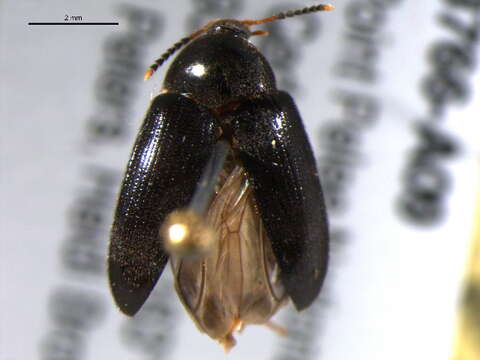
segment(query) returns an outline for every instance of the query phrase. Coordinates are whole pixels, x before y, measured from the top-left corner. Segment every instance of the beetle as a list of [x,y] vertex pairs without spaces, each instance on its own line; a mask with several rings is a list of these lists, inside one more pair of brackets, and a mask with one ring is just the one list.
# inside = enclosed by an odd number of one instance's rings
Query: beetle
[[332,9],[332,5],[318,5],[283,13],[259,20],[243,20],[225,19],[215,20],[172,46],[146,71],[145,80],[177,50],[184,47],[170,66],[164,81],[164,89],[152,101],[136,139],[121,188],[111,230],[108,261],[108,272],[111,291],[120,311],[132,316],[142,307],[170,259],[178,296],[199,329],[221,343],[227,350],[235,345],[234,332],[250,324],[271,324],[270,319],[290,298],[298,311],[307,308],[318,296],[327,271],[328,255],[328,221],[320,182],[313,154],[299,113],[290,95],[277,89],[273,72],[267,61],[248,39],[254,35],[267,35],[265,31],[250,31],[251,26],[299,15]]

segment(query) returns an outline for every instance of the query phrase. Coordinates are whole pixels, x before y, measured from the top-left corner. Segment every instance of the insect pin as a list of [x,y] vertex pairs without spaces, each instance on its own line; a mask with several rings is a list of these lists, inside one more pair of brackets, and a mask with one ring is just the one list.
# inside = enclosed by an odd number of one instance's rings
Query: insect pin
[[290,298],[297,310],[306,309],[319,294],[327,270],[328,254],[328,225],[323,196],[314,158],[300,115],[290,95],[277,89],[273,72],[266,59],[249,41],[251,35],[267,35],[263,30],[251,31],[252,26],[299,15],[332,9],[332,5],[318,5],[284,13],[259,20],[217,19],[172,46],[145,72],[146,79],[177,50],[184,47],[170,66],[164,81],[164,90],[153,99],[136,139],[120,192],[111,232],[108,261],[108,271],[112,295],[122,312],[132,316],[142,307],[170,259],[178,296],[199,329],[221,343],[227,351],[235,345],[234,332],[250,324],[270,324],[270,319]]

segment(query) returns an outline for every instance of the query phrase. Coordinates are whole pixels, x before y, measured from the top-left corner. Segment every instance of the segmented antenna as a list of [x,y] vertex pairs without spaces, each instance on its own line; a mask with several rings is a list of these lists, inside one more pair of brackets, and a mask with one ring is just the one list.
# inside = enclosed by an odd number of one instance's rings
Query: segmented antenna
[[216,20],[211,21],[206,25],[188,36],[183,38],[162,54],[149,68],[144,75],[144,81],[151,77],[156,70],[160,66],[170,57],[177,51],[193,39],[197,37],[210,27],[210,25]]
[[249,26],[261,24],[275,21],[293,17],[321,11],[330,11],[334,9],[333,5],[329,4],[319,4],[321,5],[316,5],[308,7],[301,9],[284,12],[262,19],[258,20],[246,20],[240,22],[248,27]]
[[144,80],[146,80],[151,77],[156,70],[160,66],[172,55],[178,50],[189,42],[191,39],[190,37],[186,37],[181,39],[181,40],[177,42],[163,53],[160,58],[159,58],[151,65],[144,75]]
[[[329,11],[334,9],[333,5],[327,4],[320,4],[296,10],[287,11],[259,20],[244,20],[239,22],[248,27],[253,25],[257,25],[293,17],[296,16],[308,14],[321,11]],[[144,80],[150,78],[157,69],[159,67],[177,51],[189,42],[194,39],[207,30],[210,26],[210,25],[219,20],[214,20],[195,32],[177,42],[160,56],[149,68],[144,75]],[[259,30],[251,33],[251,35],[268,35],[266,31]]]

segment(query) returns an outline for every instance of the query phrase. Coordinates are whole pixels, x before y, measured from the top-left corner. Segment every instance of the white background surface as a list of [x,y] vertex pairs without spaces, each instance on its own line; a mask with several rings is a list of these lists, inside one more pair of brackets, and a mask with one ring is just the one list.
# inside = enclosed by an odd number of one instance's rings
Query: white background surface
[[[73,233],[72,215],[82,197],[91,192],[89,165],[95,164],[115,170],[117,183],[126,163],[133,139],[152,94],[156,93],[167,65],[147,83],[142,82],[143,70],[163,51],[190,31],[188,19],[198,11],[192,1],[137,1],[131,5],[155,10],[162,21],[158,36],[144,45],[143,63],[133,85],[132,102],[127,116],[129,134],[123,141],[94,145],[88,142],[88,123],[93,113],[98,113],[99,101],[95,92],[100,76],[108,70],[104,48],[108,38],[129,32],[127,21],[118,9],[119,1],[5,1],[1,2],[1,109],[1,276],[0,293],[1,315],[0,360],[46,359],[46,343],[62,337],[64,349],[75,349],[64,359],[222,359],[226,357],[218,345],[197,331],[176,298],[168,268],[159,283],[156,312],[167,307],[167,317],[145,315],[140,327],[145,333],[143,338],[162,333],[168,346],[163,346],[160,337],[152,342],[158,346],[158,353],[144,352],[126,333],[140,321],[127,319],[113,305],[105,275],[80,275],[69,272],[62,260],[65,247]],[[346,46],[345,8],[354,1],[336,2],[337,11],[313,15],[322,27],[313,40],[298,44],[298,60],[292,71],[299,87],[293,94],[300,109],[319,160],[328,147],[319,140],[321,129],[341,116],[332,94],[341,89],[362,92],[374,97],[380,105],[379,117],[369,127],[358,132],[356,151],[360,160],[350,167],[352,177],[345,194],[349,205],[345,211],[332,214],[331,223],[348,231],[345,241],[333,244],[330,271],[325,289],[316,305],[303,314],[295,314],[291,308],[280,312],[277,321],[290,329],[291,338],[281,338],[264,327],[250,327],[237,337],[238,344],[228,357],[234,359],[284,359],[287,350],[295,353],[295,333],[308,343],[312,359],[337,360],[364,359],[447,359],[451,348],[456,299],[473,222],[474,200],[478,185],[478,126],[480,75],[472,73],[467,82],[477,90],[467,104],[449,106],[447,117],[438,124],[439,129],[455,139],[462,151],[440,163],[453,183],[445,201],[446,212],[443,222],[430,226],[420,227],[406,221],[398,212],[397,201],[404,188],[402,177],[408,164],[408,153],[419,143],[412,126],[428,111],[419,91],[421,78],[431,70],[426,60],[427,50],[434,41],[452,36],[438,25],[435,15],[446,9],[444,2],[405,1],[396,1],[385,13],[386,19],[378,35],[381,43],[376,68],[379,74],[377,81],[368,85],[335,76],[334,68]],[[57,290],[66,286],[93,295],[103,309],[89,330],[68,332],[52,319],[52,297]],[[81,15],[84,21],[120,21],[120,26],[27,26],[28,21],[63,21],[65,14]],[[242,18],[266,17],[272,1],[244,1],[241,10],[230,15]],[[105,219],[98,242],[98,253],[106,253],[109,219]],[[293,20],[280,23],[294,35],[302,30],[302,23]],[[290,1],[283,9],[302,7],[313,2]],[[112,200],[102,214],[111,216]],[[313,326],[312,330],[301,330],[304,323]]]

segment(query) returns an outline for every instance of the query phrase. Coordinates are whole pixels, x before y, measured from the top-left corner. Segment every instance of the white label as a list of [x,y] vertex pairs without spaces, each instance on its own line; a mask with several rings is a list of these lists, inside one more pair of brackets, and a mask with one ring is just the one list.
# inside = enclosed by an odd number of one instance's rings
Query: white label
[[[478,69],[479,1],[473,0],[408,1],[404,0],[344,0],[333,3],[337,9],[256,27],[270,31],[270,36],[252,39],[274,67],[279,87],[290,92],[296,100],[316,154],[329,211],[332,241],[329,273],[321,296],[311,308],[299,314],[290,305],[273,320],[290,331],[283,338],[265,327],[251,326],[237,336],[238,343],[229,356],[240,359],[380,359],[447,359],[451,351],[456,301],[473,222],[474,201],[478,183],[480,76]],[[81,3],[49,0],[42,8],[31,2],[5,1],[2,5],[2,139],[4,159],[1,264],[1,315],[0,360],[101,359],[225,359],[221,346],[197,331],[175,294],[168,267],[150,298],[136,317],[128,319],[117,310],[110,294],[105,272],[105,259],[113,208],[133,140],[151,97],[160,91],[161,80],[171,59],[146,83],[141,80],[146,67],[174,43],[212,19],[225,17],[254,19],[314,4],[302,2],[207,0],[164,2],[85,1]],[[79,25],[74,22],[118,22],[118,25]],[[27,25],[31,22],[59,22],[71,25]]]

